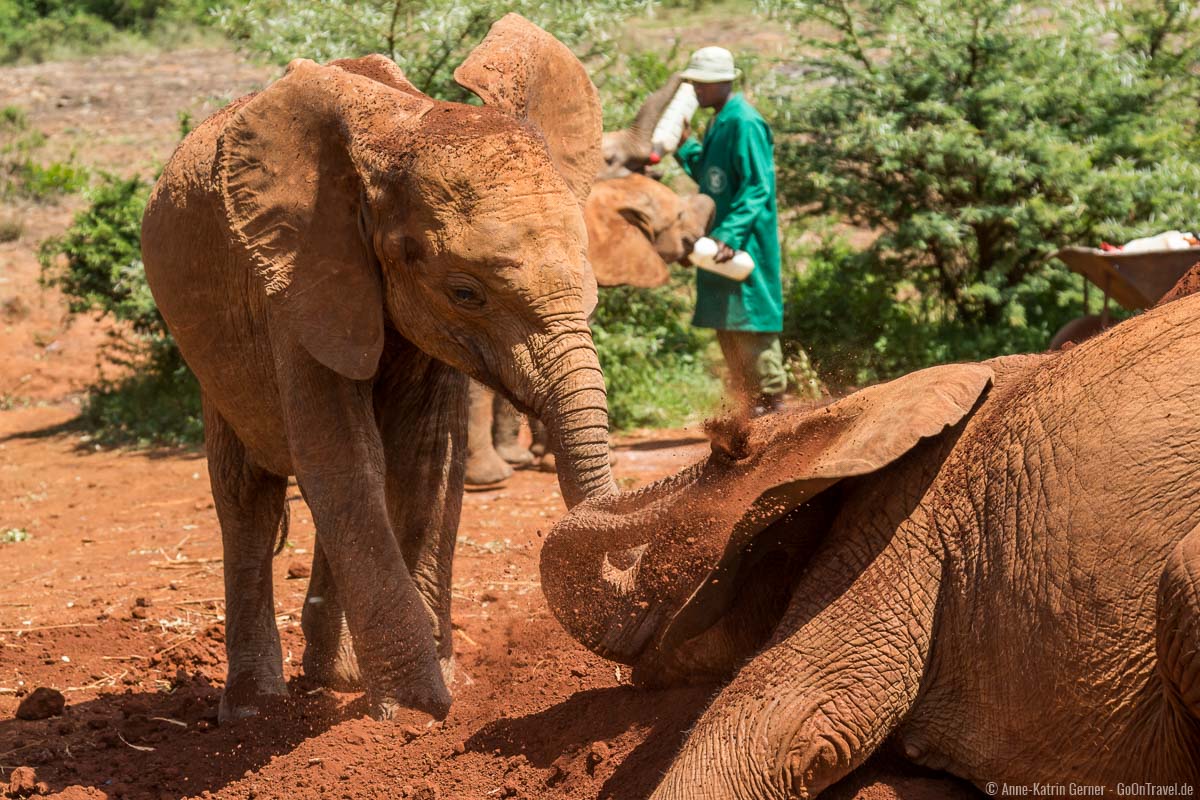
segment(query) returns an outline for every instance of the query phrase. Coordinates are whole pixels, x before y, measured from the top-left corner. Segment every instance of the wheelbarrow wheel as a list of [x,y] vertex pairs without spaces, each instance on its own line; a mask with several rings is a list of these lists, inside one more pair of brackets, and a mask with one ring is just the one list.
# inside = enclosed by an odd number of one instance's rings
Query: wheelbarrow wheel
[[[1100,315],[1087,315],[1067,322],[1053,337],[1048,348],[1051,352],[1061,350],[1067,342],[1078,344],[1102,332],[1106,328]],[[1107,327],[1111,327],[1112,320]]]

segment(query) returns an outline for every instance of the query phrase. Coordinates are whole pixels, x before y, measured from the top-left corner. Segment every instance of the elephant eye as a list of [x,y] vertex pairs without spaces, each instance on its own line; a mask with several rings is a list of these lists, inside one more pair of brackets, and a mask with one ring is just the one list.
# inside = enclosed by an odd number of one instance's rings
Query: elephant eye
[[484,300],[482,293],[474,287],[463,284],[456,284],[450,288],[450,293],[451,297],[455,303],[466,308],[477,309],[483,306]]

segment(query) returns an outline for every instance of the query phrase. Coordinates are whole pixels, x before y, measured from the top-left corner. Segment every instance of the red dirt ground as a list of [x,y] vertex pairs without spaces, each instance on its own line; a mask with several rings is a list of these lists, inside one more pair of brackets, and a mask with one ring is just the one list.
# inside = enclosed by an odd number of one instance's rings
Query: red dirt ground
[[[286,578],[292,564],[307,565],[313,542],[311,519],[294,487],[291,546],[276,559],[276,603],[293,698],[270,719],[217,726],[215,715],[224,668],[219,532],[208,489],[204,459],[191,452],[96,452],[58,427],[74,413],[68,406],[11,410],[0,415],[0,528],[22,527],[32,537],[0,548],[0,770],[32,765],[51,791],[90,786],[111,797],[146,798],[193,796],[321,798],[645,797],[711,689],[649,692],[627,686],[628,674],[581,649],[553,621],[537,588],[539,536],[562,511],[553,475],[520,471],[504,490],[466,495],[455,573],[456,656],[461,670],[454,708],[445,723],[379,723],[363,717],[355,696],[306,691],[296,683],[303,644],[298,618],[306,581]],[[622,441],[618,474],[627,484],[657,477],[704,452],[705,444],[659,437]],[[20,696],[41,685],[64,691],[68,705],[63,717],[33,722],[13,719]]]

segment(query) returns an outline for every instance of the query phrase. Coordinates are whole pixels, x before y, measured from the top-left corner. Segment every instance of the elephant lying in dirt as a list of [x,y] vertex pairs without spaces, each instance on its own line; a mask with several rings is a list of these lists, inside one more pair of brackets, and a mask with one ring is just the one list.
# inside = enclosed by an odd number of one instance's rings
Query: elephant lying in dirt
[[[648,288],[663,286],[669,279],[668,263],[681,261],[710,226],[715,207],[711,198],[700,193],[682,197],[658,181],[634,173],[621,178],[595,182],[583,209],[589,241],[588,258],[599,287],[623,285]],[[518,442],[522,418],[511,404],[476,382],[471,389],[466,478],[467,485],[492,485],[512,475],[512,467],[530,465],[536,455]],[[544,465],[556,463],[537,433],[533,447]],[[545,431],[535,422],[535,433]]]
[[932,368],[857,393],[820,410],[752,423],[717,425],[709,458],[636,493],[589,501],[575,508],[550,532],[541,555],[542,584],[552,611],[575,637],[599,654],[634,666],[635,679],[648,684],[733,677],[700,718],[653,798],[810,798],[844,778],[887,740],[909,760],[976,783],[1101,785],[1116,795],[1116,783],[1200,783],[1200,296],[1192,295],[1153,310],[1065,352]]
[[301,59],[265,91],[236,101],[198,127],[177,149],[155,188],[143,221],[145,271],[158,306],[202,388],[210,478],[223,536],[229,670],[220,710],[223,718],[251,715],[268,696],[285,694],[272,596],[271,557],[281,526],[286,533],[285,493],[288,475],[296,475],[317,527],[317,544],[303,621],[305,674],[320,684],[350,686],[364,683],[375,713],[386,716],[403,704],[443,717],[449,708],[451,563],[463,487],[468,374],[546,421],[559,458],[560,486],[568,504],[616,490],[609,469],[605,389],[586,320],[595,303],[582,207],[600,163],[601,116],[597,93],[577,59],[556,39],[515,14],[499,20],[454,76],[486,102],[484,107],[434,101],[417,91],[390,60],[376,56],[322,66]]

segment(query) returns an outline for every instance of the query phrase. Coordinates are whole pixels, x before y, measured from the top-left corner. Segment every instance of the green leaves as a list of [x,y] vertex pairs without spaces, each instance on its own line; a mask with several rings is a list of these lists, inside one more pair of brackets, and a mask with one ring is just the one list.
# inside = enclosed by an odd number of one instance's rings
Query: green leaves
[[381,53],[395,60],[419,89],[439,99],[463,101],[470,95],[453,82],[452,72],[487,32],[492,23],[510,11],[520,13],[558,37],[584,59],[594,59],[610,52],[620,19],[645,5],[634,0],[604,0],[587,4],[562,0],[473,0],[464,3],[447,0],[419,0],[410,3],[397,0],[333,0],[318,3],[307,0],[251,0],[217,10],[215,18],[218,26],[234,39],[282,64],[300,56],[320,61]]
[[615,429],[678,425],[701,416],[715,407],[721,388],[713,375],[707,349],[713,341],[712,333],[690,326],[693,276],[691,271],[675,268],[670,285],[657,289],[640,289],[629,287],[611,287],[600,290],[598,305],[591,322],[591,329],[608,387],[610,422]]
[[[1167,228],[1194,229],[1200,214],[1196,189],[1196,103],[1196,70],[1174,68],[1196,59],[1189,30],[1190,4],[1161,0],[1096,7],[1090,4],[1028,5],[1009,0],[870,0],[852,5],[832,0],[777,4],[776,11],[830,26],[835,35],[815,41],[815,82],[776,93],[770,100],[786,123],[778,150],[781,192],[791,204],[817,200],[814,213],[844,219],[882,234],[857,260],[836,265],[845,273],[878,279],[869,305],[886,304],[890,310],[881,316],[855,315],[877,336],[857,336],[864,357],[859,377],[882,377],[949,357],[971,357],[1042,348],[1059,325],[1081,312],[1072,279],[1046,257],[1063,245],[1117,242]],[[927,326],[924,340],[902,329],[911,318]],[[818,291],[824,279],[815,274],[799,281]],[[817,273],[835,268],[826,254],[818,257]],[[796,331],[820,340],[819,330]]]

